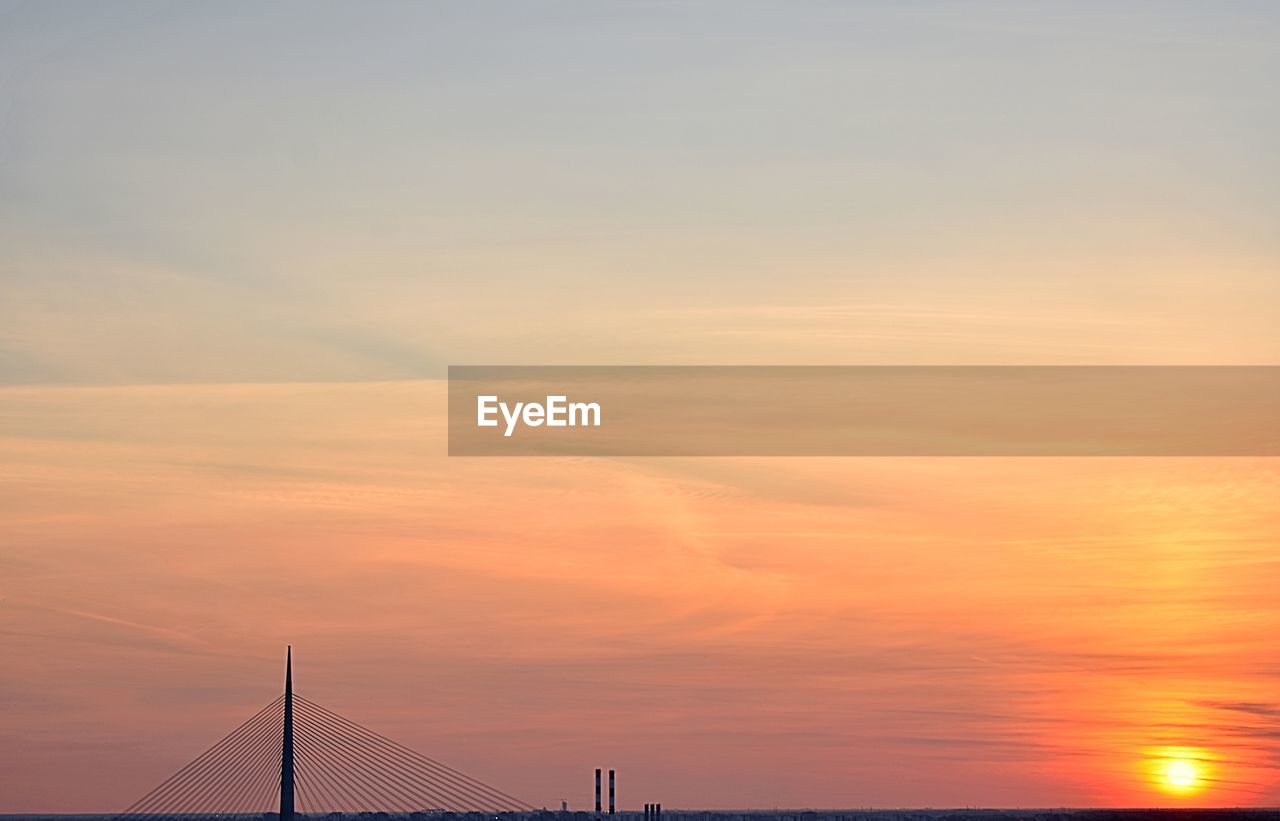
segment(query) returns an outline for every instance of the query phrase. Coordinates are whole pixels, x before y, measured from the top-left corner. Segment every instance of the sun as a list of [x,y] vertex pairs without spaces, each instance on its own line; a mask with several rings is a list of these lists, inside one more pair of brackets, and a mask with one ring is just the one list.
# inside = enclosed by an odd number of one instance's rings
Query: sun
[[1221,784],[1220,771],[1222,764],[1221,757],[1208,748],[1189,746],[1146,747],[1140,767],[1145,781],[1154,789],[1164,793],[1168,796],[1184,801],[1202,798],[1206,792],[1213,792]]
[[1199,785],[1200,777],[1195,762],[1185,759],[1175,759],[1168,762],[1164,774],[1164,779],[1167,785],[1178,790],[1191,790]]

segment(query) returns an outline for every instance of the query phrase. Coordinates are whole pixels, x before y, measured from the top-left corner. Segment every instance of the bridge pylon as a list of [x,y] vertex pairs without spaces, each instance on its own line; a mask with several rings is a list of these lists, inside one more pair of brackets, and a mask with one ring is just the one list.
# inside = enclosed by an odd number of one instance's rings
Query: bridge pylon
[[321,815],[357,816],[367,813],[395,813],[405,815],[445,812],[524,815],[534,810],[529,804],[331,711],[293,690],[291,646],[286,653],[285,690],[250,718],[129,807],[112,821],[243,821],[246,816],[282,821],[303,821]]
[[279,821],[294,821],[295,809],[295,770],[293,724],[293,703],[291,649],[291,644],[287,650],[284,701],[283,728],[279,812]]

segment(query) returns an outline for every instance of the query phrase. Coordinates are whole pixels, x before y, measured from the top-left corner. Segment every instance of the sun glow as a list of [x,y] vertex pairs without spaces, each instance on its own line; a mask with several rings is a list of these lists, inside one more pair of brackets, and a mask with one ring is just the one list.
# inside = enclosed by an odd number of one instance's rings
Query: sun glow
[[1148,771],[1153,784],[1164,792],[1180,796],[1190,796],[1206,789],[1211,781],[1214,757],[1205,750],[1183,747],[1152,750],[1147,762]]
[[1195,787],[1199,781],[1198,772],[1194,762],[1186,760],[1174,760],[1168,763],[1165,773],[1165,781],[1169,786],[1180,789],[1187,789]]

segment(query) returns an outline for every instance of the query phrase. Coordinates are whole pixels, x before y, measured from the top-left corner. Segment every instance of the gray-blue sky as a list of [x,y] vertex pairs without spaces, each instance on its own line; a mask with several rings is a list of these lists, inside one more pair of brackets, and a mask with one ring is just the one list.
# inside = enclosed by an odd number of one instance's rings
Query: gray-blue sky
[[[0,278],[0,379],[10,382],[269,381],[437,376],[447,361],[1275,361],[1277,174],[1280,110],[1270,80],[1280,74],[1280,14],[1268,3],[530,3],[226,4],[5,2],[0,7]],[[761,309],[843,308],[863,321],[826,320],[824,342],[803,322],[759,322]],[[1057,341],[1026,333],[1021,324],[1054,327]],[[928,321],[903,321],[904,307],[931,312]]]

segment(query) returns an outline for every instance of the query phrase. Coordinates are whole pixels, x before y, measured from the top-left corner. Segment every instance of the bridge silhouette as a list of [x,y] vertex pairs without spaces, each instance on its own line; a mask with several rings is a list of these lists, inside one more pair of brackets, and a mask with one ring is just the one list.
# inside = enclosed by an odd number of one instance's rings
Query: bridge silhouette
[[239,816],[278,817],[280,821],[295,821],[299,816],[374,812],[401,813],[503,813],[532,811],[532,806],[343,717],[293,692],[291,646],[287,652],[284,693],[117,816],[120,821],[161,821],[165,819],[225,819]]

